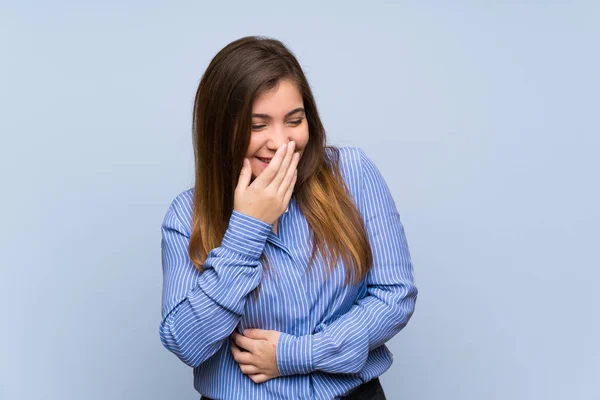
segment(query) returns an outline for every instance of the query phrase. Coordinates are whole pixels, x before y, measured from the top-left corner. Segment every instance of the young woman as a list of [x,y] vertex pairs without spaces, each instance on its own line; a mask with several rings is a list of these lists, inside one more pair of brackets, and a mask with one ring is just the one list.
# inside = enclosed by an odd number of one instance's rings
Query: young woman
[[280,41],[262,37],[243,37],[227,45],[214,57],[201,79],[195,98],[193,117],[193,144],[195,156],[195,186],[177,195],[168,208],[162,227],[163,296],[160,335],[162,344],[193,369],[194,388],[206,399],[386,399],[378,377],[390,367],[393,357],[385,344],[407,324],[413,313],[418,293],[404,230],[391,193],[376,165],[361,148],[327,146],[325,134],[309,84],[296,58]]

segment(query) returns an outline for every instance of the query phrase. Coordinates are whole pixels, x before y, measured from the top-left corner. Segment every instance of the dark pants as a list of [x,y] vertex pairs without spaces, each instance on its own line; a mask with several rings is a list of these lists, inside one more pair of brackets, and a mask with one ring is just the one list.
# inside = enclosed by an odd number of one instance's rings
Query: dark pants
[[340,397],[340,399],[347,400],[386,400],[386,398],[383,389],[379,380],[380,379],[376,377],[370,381],[362,384],[356,388],[348,394]]
[[[385,394],[378,378],[375,378],[370,381],[362,384],[344,396],[340,397],[341,400],[386,400]],[[200,400],[213,400],[210,398],[202,395]]]

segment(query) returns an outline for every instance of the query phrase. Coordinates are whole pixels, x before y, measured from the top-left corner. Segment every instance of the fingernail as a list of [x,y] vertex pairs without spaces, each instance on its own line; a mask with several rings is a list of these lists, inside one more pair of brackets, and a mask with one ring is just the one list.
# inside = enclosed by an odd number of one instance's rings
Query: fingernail
[[294,148],[295,146],[295,142],[293,141],[292,140],[289,144],[291,148]]
[[287,144],[283,144],[280,148],[280,149],[285,150],[287,148]]

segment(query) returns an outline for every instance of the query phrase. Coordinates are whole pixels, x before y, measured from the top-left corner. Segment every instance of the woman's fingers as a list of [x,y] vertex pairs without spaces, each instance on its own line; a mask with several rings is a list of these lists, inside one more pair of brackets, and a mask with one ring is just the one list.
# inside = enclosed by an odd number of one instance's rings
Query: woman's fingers
[[238,183],[236,189],[245,189],[248,185],[250,182],[252,174],[252,172],[249,160],[246,159],[248,158],[244,158],[243,163],[243,164],[238,181]]
[[[268,223],[273,224],[284,211],[290,200],[284,198],[288,190],[298,163],[299,158],[299,154],[295,152],[295,143],[292,141],[289,146],[283,145],[279,148],[269,164],[259,173],[254,182],[248,184],[248,177],[245,170],[241,175],[238,185],[241,189],[236,188],[234,200],[234,210],[248,215]],[[243,343],[237,344],[243,347]]]
[[295,152],[292,159],[287,171],[284,179],[279,188],[278,193],[282,194],[287,192],[291,185],[293,190],[293,185],[290,184],[297,170],[297,166],[299,161],[299,154]]
[[238,346],[243,349],[251,352],[254,353],[256,352],[256,344],[255,340],[252,339],[245,336],[234,331],[231,336],[233,340],[234,343]]
[[291,181],[284,196],[284,202],[285,204],[289,204],[289,202],[293,193],[294,188],[297,180],[297,170],[295,170]]
[[252,184],[257,186],[255,187],[263,188],[269,185],[278,172],[282,162],[286,155],[287,145],[283,144],[277,151],[270,162],[267,166],[257,177]]
[[252,353],[243,351],[233,342],[232,341],[230,348],[233,357],[236,362],[240,363],[249,364],[253,362],[253,358]]
[[293,157],[295,148],[295,142],[293,141],[288,144],[287,148],[287,152],[278,171],[276,176],[273,179],[269,185],[275,188],[276,191],[279,191],[279,188],[287,173]]
[[257,374],[263,372],[257,366],[250,364],[244,364],[238,363],[242,372],[247,375],[250,374]]
[[254,381],[256,383],[262,383],[270,379],[271,378],[267,375],[258,373],[260,374],[252,374],[248,375],[250,379]]

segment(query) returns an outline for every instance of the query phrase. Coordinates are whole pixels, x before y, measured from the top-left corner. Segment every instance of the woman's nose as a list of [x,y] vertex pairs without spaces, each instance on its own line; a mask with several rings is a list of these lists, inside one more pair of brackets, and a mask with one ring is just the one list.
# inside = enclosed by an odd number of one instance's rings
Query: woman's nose
[[270,141],[272,146],[273,146],[274,150],[276,150],[284,144],[288,144],[292,139],[281,129],[277,129],[271,137]]
[[290,141],[292,141],[288,139],[284,141],[274,141],[273,143],[274,149],[275,151],[281,147],[281,146],[285,144],[289,144]]

